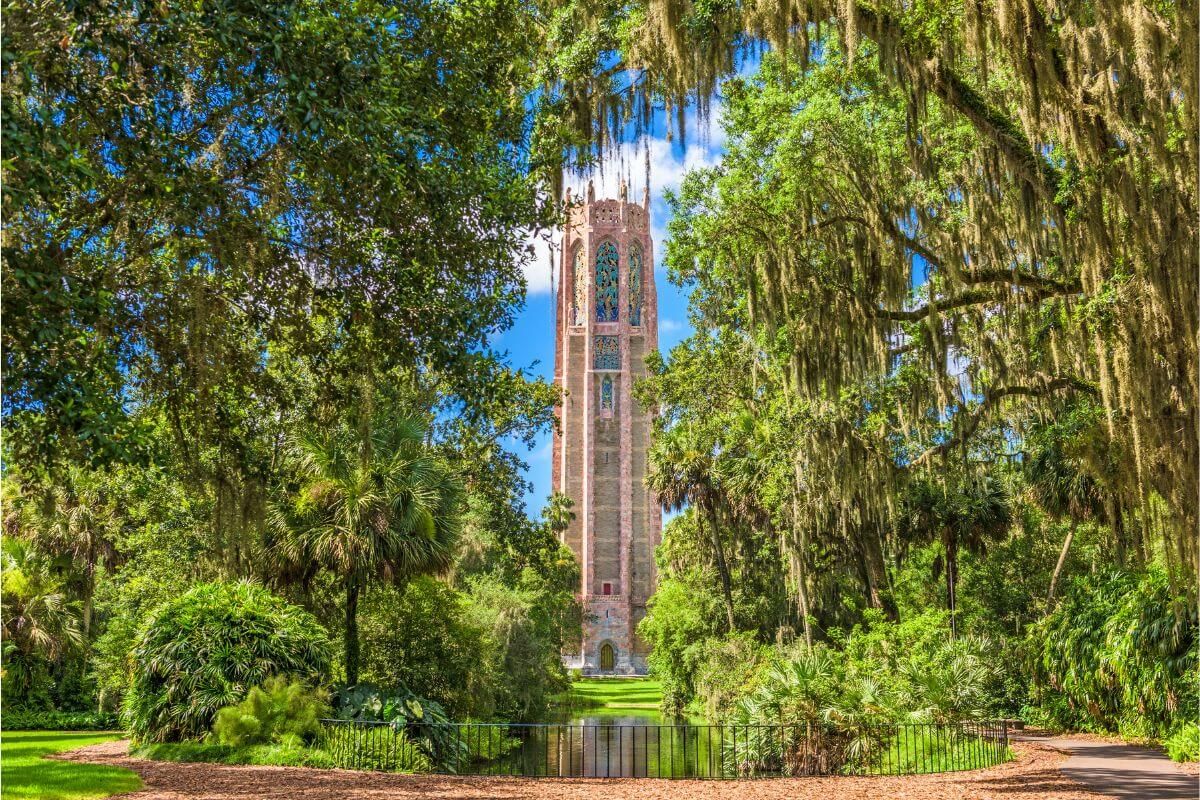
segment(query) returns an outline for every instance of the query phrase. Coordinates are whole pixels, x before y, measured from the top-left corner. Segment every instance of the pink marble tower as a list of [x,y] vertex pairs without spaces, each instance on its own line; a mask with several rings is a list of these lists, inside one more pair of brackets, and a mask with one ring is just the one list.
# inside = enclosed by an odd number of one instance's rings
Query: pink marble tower
[[587,674],[645,674],[647,650],[635,632],[655,585],[654,549],[661,536],[661,507],[645,485],[652,415],[637,404],[631,393],[633,381],[646,374],[645,355],[658,347],[656,294],[649,229],[649,194],[640,204],[628,202],[624,185],[617,200],[596,200],[590,183],[585,202],[571,206],[562,241],[561,279],[557,299],[555,381],[562,391],[558,430],[553,443],[553,486],[573,500],[575,519],[562,537],[578,558],[582,569],[580,595],[585,610],[581,652],[564,655],[564,663]]

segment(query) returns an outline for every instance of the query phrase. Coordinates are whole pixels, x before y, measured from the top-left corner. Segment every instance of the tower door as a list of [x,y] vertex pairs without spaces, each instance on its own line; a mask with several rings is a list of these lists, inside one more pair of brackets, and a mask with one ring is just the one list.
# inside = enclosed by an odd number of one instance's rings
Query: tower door
[[600,668],[602,672],[609,672],[613,671],[615,663],[615,654],[614,649],[611,644],[607,643],[602,645],[600,653]]

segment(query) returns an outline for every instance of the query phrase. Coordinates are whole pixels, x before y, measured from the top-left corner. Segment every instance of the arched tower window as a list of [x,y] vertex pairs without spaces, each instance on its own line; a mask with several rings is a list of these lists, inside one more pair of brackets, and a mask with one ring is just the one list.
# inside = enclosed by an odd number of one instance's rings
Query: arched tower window
[[584,254],[584,248],[581,246],[576,249],[573,261],[574,284],[573,293],[573,324],[579,326],[586,324],[587,306],[587,275]]
[[643,302],[643,253],[640,243],[634,242],[629,249],[629,263],[628,270],[629,292],[628,297],[629,311],[629,321],[631,326],[641,326],[641,322]]
[[619,317],[618,306],[619,257],[616,245],[611,242],[603,242],[597,250],[595,263],[596,285],[596,322],[617,322]]
[[612,376],[606,375],[601,379],[600,392],[600,410],[601,416],[608,417],[612,416],[614,408],[614,397]]

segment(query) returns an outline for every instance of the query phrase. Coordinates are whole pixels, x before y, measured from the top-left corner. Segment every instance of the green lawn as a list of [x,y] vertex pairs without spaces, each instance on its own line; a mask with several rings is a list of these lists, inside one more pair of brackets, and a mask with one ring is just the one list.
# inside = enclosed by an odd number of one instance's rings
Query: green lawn
[[49,753],[74,749],[115,739],[118,735],[92,732],[21,731],[0,733],[0,800],[21,800],[36,798],[40,800],[72,800],[107,797],[117,793],[133,791],[141,787],[142,782],[134,772],[121,768],[47,760],[41,757]]
[[661,699],[661,687],[657,680],[646,678],[587,678],[573,682],[571,690],[571,699],[583,707],[591,709],[624,709],[657,710]]

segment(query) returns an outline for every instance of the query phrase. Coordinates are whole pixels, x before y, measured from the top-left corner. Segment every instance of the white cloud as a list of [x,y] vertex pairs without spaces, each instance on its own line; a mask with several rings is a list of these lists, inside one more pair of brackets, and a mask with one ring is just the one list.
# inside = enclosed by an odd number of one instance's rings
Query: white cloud
[[538,234],[530,233],[527,237],[525,244],[526,250],[531,254],[522,266],[529,294],[549,293],[551,289],[551,274],[556,282],[559,265],[558,256],[558,245],[562,234],[556,230],[552,232],[543,231]]
[[[623,177],[627,184],[630,201],[641,202],[646,184],[645,164],[648,148],[650,165],[649,184],[651,200],[651,234],[654,244],[656,265],[662,264],[666,234],[667,210],[664,200],[665,191],[678,190],[686,173],[691,170],[711,167],[720,163],[725,136],[718,123],[722,108],[720,102],[713,102],[708,120],[702,123],[693,110],[689,111],[687,146],[680,152],[675,143],[662,136],[626,143],[607,154],[603,162],[590,173],[567,173],[565,183],[575,197],[585,192],[591,179],[597,198],[616,198]],[[549,293],[552,287],[551,274],[558,281],[558,244],[562,235],[557,230],[552,234],[530,235],[526,243],[533,255],[523,266],[530,294]]]
[[677,320],[670,318],[663,318],[659,320],[659,330],[663,333],[674,333],[682,331],[686,328],[683,323]]

